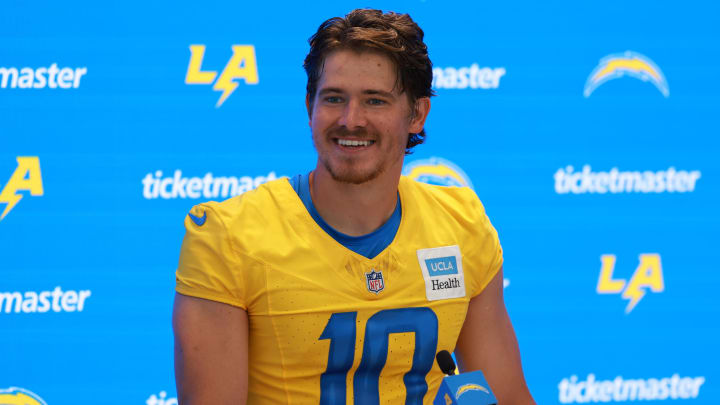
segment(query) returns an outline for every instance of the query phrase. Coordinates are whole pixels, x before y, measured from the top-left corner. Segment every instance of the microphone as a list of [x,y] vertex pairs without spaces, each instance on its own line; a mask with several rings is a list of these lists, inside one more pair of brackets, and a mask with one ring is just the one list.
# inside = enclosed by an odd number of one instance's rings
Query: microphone
[[480,370],[455,375],[456,365],[450,353],[446,350],[442,350],[436,354],[436,360],[441,371],[446,375],[432,405],[497,405],[497,400],[491,391],[488,384]]
[[449,376],[454,374],[456,369],[456,365],[450,353],[446,350],[441,350],[443,351],[438,352],[436,356],[436,360],[440,368],[443,373]]

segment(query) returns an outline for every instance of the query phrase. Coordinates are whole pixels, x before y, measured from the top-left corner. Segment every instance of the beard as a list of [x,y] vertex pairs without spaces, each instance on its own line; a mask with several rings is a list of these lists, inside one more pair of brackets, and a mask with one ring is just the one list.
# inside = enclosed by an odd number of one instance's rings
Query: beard
[[320,161],[335,181],[345,183],[359,185],[373,180],[384,172],[384,165],[376,165],[368,170],[359,170],[352,167],[352,159],[348,159],[344,164],[333,165],[328,159],[324,159],[320,155]]
[[332,153],[331,146],[328,149],[328,144],[335,144],[332,139],[349,136],[360,139],[374,140],[375,142],[371,147],[377,148],[381,147],[380,141],[381,137],[376,134],[370,134],[367,129],[361,129],[354,131],[350,131],[345,128],[337,128],[329,131],[321,136],[321,140],[314,139],[315,147],[318,153],[319,160],[334,180],[338,182],[359,185],[375,179],[383,173],[392,157],[387,151],[379,150],[373,154],[377,158],[370,162],[365,158],[353,156],[339,156]]

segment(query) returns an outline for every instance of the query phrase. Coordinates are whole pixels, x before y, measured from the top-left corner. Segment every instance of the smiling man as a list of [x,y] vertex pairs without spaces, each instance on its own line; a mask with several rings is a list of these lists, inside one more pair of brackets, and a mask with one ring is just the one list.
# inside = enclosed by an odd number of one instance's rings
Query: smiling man
[[430,110],[432,71],[421,29],[407,15],[357,9],[346,16],[325,21],[310,40],[311,48],[304,65],[308,76],[306,105],[319,163],[309,174],[268,182],[257,189],[221,203],[206,203],[194,207],[186,220],[186,232],[177,273],[177,291],[173,321],[176,341],[176,377],[180,404],[431,404],[444,376],[435,362],[436,352],[455,349],[462,371],[482,369],[501,405],[534,403],[524,381],[517,344],[502,298],[502,248],[479,200],[469,188],[427,186],[401,176],[404,155],[425,139],[424,124]]

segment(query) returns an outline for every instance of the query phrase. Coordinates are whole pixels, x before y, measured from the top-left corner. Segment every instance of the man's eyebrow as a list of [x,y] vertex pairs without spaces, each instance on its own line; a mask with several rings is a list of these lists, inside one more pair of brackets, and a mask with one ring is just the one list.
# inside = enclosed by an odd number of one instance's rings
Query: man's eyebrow
[[343,91],[341,89],[332,87],[327,87],[329,88],[323,88],[317,93],[320,95],[326,94],[329,93],[343,93]]
[[[373,89],[367,89],[362,92],[363,94],[370,95],[379,95],[387,98],[394,99],[395,97],[393,93],[381,90]],[[342,89],[334,87],[326,87],[328,88],[323,88],[319,90],[318,95],[322,95],[330,93],[345,93]]]
[[396,97],[390,92],[385,91],[381,90],[369,89],[363,91],[363,94],[374,95],[379,95],[388,98],[393,99]]

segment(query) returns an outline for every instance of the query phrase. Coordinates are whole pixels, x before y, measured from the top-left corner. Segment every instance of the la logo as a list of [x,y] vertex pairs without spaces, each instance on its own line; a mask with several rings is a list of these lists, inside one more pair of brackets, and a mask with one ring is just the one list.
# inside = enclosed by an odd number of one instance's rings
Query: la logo
[[202,71],[202,65],[205,53],[205,45],[190,45],[191,56],[185,80],[185,84],[202,84],[206,85],[211,84],[215,81],[213,90],[223,92],[216,104],[216,108],[221,106],[224,102],[235,90],[239,85],[236,79],[243,79],[247,85],[254,85],[259,83],[258,73],[254,46],[250,45],[232,45],[233,54],[216,82],[217,71]]
[[622,279],[613,279],[613,275],[616,259],[615,255],[601,255],[601,261],[602,265],[597,287],[597,294],[617,294],[622,292],[622,299],[630,300],[625,310],[626,314],[630,313],[633,309],[644,296],[648,288],[652,291],[658,293],[664,291],[664,282],[660,257],[658,254],[639,254],[639,264],[629,282]]
[[5,203],[6,207],[0,215],[0,221],[4,218],[24,196],[18,193],[20,191],[29,191],[31,196],[42,196],[44,192],[41,176],[39,161],[38,157],[17,157],[17,161],[18,165],[9,180],[0,193],[0,203]]

